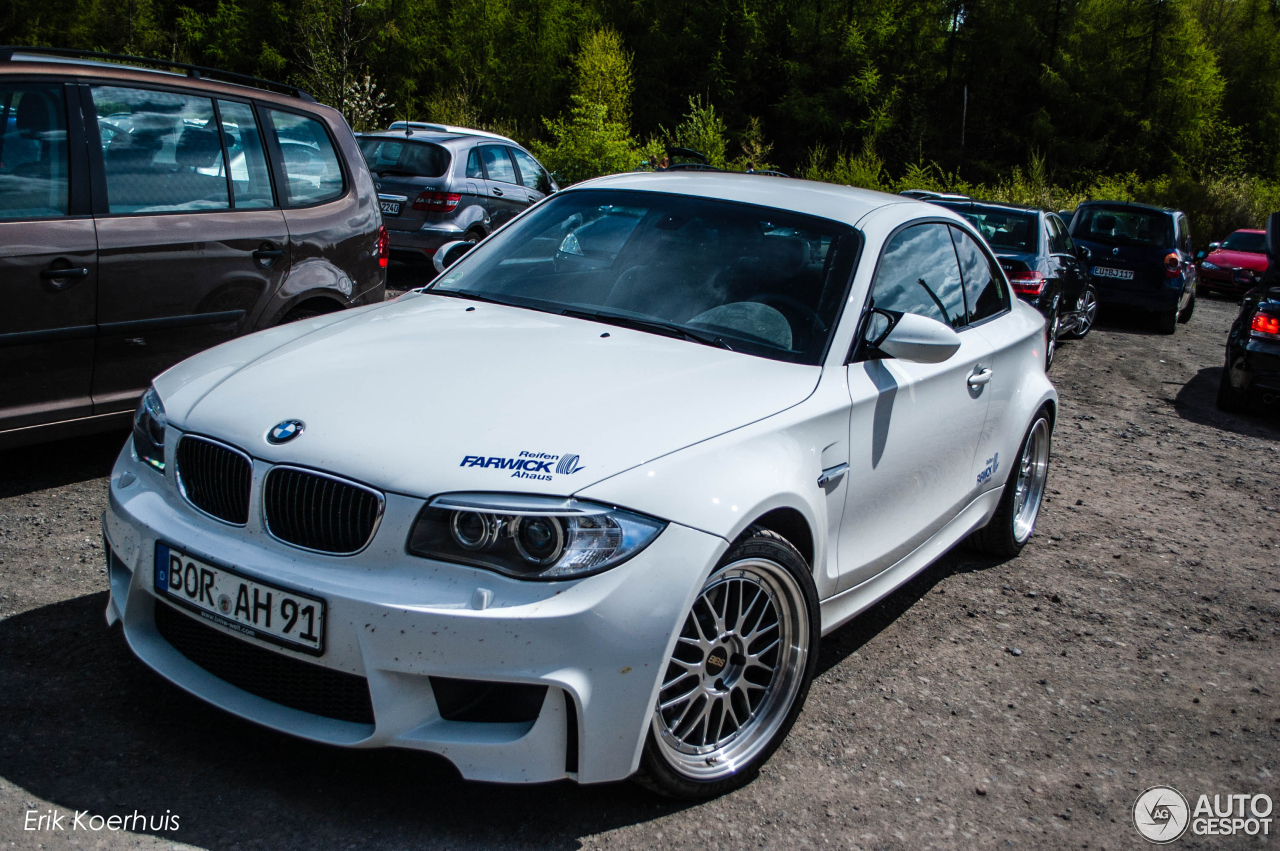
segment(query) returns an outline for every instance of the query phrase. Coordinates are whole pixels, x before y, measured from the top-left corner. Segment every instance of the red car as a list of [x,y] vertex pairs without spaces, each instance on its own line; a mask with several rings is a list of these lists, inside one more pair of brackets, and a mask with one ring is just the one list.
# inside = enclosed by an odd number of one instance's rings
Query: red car
[[1222,243],[1210,243],[1210,252],[1199,264],[1199,289],[1235,294],[1241,294],[1253,288],[1261,279],[1268,266],[1268,259],[1265,250],[1266,234],[1264,230],[1242,229],[1234,232]]

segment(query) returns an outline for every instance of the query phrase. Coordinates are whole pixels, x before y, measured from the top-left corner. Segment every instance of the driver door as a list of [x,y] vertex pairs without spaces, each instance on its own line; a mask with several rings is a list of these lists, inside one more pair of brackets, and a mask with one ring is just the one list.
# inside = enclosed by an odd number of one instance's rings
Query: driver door
[[868,580],[912,552],[958,513],[979,492],[975,456],[987,411],[992,347],[982,335],[967,327],[966,303],[955,249],[946,224],[934,222],[910,225],[891,238],[881,258],[872,286],[870,307],[917,314],[951,325],[961,339],[961,348],[947,360],[937,364],[915,363],[879,356],[859,346],[846,370],[851,399],[849,481],[837,547],[840,592]]

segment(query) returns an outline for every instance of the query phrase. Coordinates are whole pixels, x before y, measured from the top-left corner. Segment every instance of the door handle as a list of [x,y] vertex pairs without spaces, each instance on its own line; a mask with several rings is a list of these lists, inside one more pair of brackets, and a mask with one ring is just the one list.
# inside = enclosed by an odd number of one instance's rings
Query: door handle
[[284,249],[276,248],[272,243],[266,242],[260,248],[252,252],[253,259],[262,266],[267,267],[272,266],[276,259],[284,255]]
[[492,189],[493,194],[497,196],[502,197],[504,193],[496,187]]
[[987,384],[992,380],[994,372],[989,368],[985,368],[969,376],[968,381],[969,386],[974,387],[982,386]]
[[39,276],[43,279],[55,280],[69,278],[80,278],[85,277],[90,273],[87,267],[72,267],[70,268],[50,269],[42,270]]

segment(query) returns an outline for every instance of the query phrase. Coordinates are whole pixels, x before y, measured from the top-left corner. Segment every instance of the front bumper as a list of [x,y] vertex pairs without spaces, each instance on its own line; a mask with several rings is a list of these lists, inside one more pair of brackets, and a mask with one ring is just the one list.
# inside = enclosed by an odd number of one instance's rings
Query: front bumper
[[[163,476],[137,462],[129,441],[113,469],[103,531],[112,556],[107,621],[121,620],[128,645],[143,662],[183,689],[237,716],[307,739],[348,747],[398,746],[435,752],[449,759],[467,779],[503,782],[544,782],[571,776],[581,782],[615,781],[631,775],[638,765],[660,679],[686,611],[727,543],[723,539],[673,523],[643,552],[615,569],[575,582],[527,583],[490,572],[408,556],[403,546],[423,500],[387,493],[384,517],[369,547],[351,558],[312,554],[275,541],[263,529],[257,495],[268,465],[255,461],[250,521],[245,528],[228,526],[199,513],[178,492],[172,467]],[[166,542],[195,556],[327,601],[326,652],[318,659],[241,635],[236,639],[284,656],[366,679],[374,723],[354,723],[290,708],[236,687],[206,671],[164,639],[156,625],[157,599],[153,579],[156,541]],[[518,723],[445,720],[437,704],[430,677],[548,686],[536,720]],[[493,595],[486,609],[476,607],[482,588]]]

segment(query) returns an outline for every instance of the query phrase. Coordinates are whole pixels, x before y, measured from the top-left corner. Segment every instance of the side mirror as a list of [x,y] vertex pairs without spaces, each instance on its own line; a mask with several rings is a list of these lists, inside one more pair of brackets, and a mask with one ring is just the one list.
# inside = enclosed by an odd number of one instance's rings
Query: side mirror
[[1268,218],[1266,230],[1266,248],[1268,256],[1274,262],[1280,259],[1280,212],[1273,212]]
[[917,314],[892,312],[874,308],[866,324],[864,339],[869,346],[896,359],[921,363],[940,363],[950,358],[960,348],[961,340],[956,332],[941,322]]
[[[1216,241],[1210,243],[1208,247],[1208,251],[1215,251],[1221,247],[1221,243]],[[1201,251],[1200,256],[1202,256],[1206,253]]]
[[1076,246],[1076,253],[1078,258],[1082,260],[1088,260],[1091,256],[1090,250],[1084,246]]
[[456,240],[446,243],[437,249],[433,257],[433,264],[438,274],[442,274],[446,268],[454,263],[476,245],[472,241]]
[[[1203,250],[1196,253],[1195,258],[1196,262],[1200,262],[1207,256],[1207,252]],[[1214,250],[1214,244],[1210,244],[1210,250]]]

